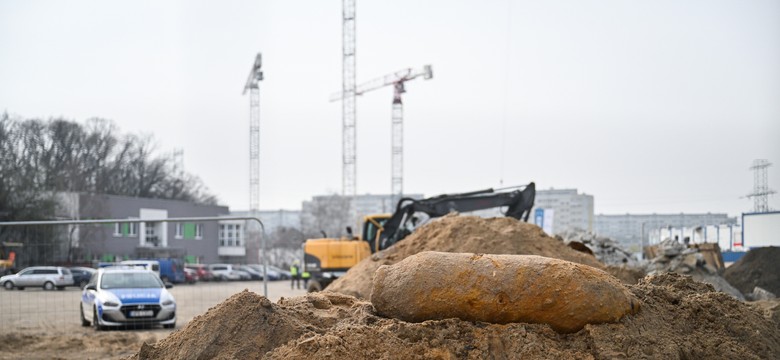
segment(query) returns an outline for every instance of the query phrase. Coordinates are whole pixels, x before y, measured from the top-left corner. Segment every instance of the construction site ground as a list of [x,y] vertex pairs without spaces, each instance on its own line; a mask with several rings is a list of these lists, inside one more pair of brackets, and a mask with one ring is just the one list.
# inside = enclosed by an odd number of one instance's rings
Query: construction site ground
[[[274,302],[250,292],[242,292],[191,321],[187,326],[154,344],[145,344],[131,359],[173,359],[192,358],[225,359],[281,359],[296,358],[319,359],[415,359],[510,359],[519,358],[562,359],[700,359],[723,358],[757,359],[780,358],[780,324],[777,320],[778,302],[747,303],[684,275],[667,273],[644,277],[635,285],[624,279],[629,292],[641,302],[641,310],[613,322],[589,324],[575,333],[558,332],[545,323],[515,323],[501,324],[452,318],[411,322],[381,316],[369,299],[373,271],[383,264],[393,264],[422,251],[434,251],[538,255],[563,259],[605,270],[611,269],[546,235],[536,226],[504,218],[494,219],[448,216],[430,223],[396,245],[363,261],[325,292],[290,298]],[[473,285],[451,282],[452,286],[468,288]]]
[[[288,282],[273,283],[269,299],[257,294],[262,289],[259,284],[241,292],[242,283],[235,283],[230,298],[220,303],[216,296],[205,303],[200,315],[182,313],[182,323],[176,331],[151,330],[95,332],[78,327],[77,298],[73,298],[73,322],[63,327],[54,326],[57,322],[3,333],[0,339],[0,356],[7,358],[64,358],[195,359],[281,359],[296,358],[319,359],[414,359],[512,359],[516,358],[565,359],[700,359],[723,358],[758,359],[780,358],[780,303],[777,299],[745,302],[685,275],[664,272],[638,279],[637,270],[605,266],[590,255],[572,249],[559,240],[546,235],[536,226],[506,218],[490,219],[447,215],[424,226],[398,244],[363,260],[324,292],[304,295],[301,291],[290,292]],[[640,302],[640,310],[606,322],[590,323],[575,332],[557,331],[547,323],[515,322],[505,324],[449,318],[411,322],[381,315],[370,301],[374,271],[382,265],[393,265],[424,251],[544,256],[582,264],[619,276],[630,295]],[[474,289],[473,284],[452,282],[452,286]],[[175,294],[181,303],[189,295]]]
[[[0,359],[118,359],[136,353],[144,342],[154,342],[167,336],[175,330],[156,328],[110,330],[97,332],[93,329],[80,326],[78,308],[82,290],[72,287],[62,291],[45,291],[41,289],[29,288],[22,291],[15,290],[9,291],[0,289]],[[177,329],[184,327],[191,319],[232,296],[246,289],[259,294],[263,294],[263,285],[261,281],[239,281],[235,282],[203,282],[192,285],[178,285],[170,290],[176,298],[178,305]],[[289,281],[268,282],[269,299],[276,301],[284,297],[303,295],[305,290],[291,290]]]

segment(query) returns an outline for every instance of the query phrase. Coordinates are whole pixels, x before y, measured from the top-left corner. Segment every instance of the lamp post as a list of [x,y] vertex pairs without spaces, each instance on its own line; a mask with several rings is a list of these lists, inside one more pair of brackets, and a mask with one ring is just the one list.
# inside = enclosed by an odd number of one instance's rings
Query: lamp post
[[639,252],[640,256],[640,260],[644,260],[644,249],[645,229],[645,222],[642,222],[641,224],[640,243],[640,247]]

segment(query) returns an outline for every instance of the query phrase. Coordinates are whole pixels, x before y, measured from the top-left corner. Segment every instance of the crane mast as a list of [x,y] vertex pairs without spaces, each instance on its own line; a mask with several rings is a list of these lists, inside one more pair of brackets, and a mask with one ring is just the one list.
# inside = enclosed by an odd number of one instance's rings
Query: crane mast
[[342,152],[343,156],[342,179],[342,196],[354,196],[356,192],[356,101],[355,97],[356,73],[356,19],[355,0],[342,0],[342,93],[344,94],[342,104]]
[[356,86],[354,93],[345,90],[331,95],[330,100],[346,102],[348,98],[388,86],[393,86],[394,90],[392,105],[391,152],[391,186],[392,204],[396,203],[402,197],[403,191],[403,107],[402,94],[405,93],[405,82],[421,77],[427,80],[433,77],[431,65],[426,65],[421,68],[416,69],[408,68],[397,71]]
[[243,91],[244,95],[248,90],[250,93],[250,129],[249,133],[250,137],[250,170],[249,175],[250,179],[249,183],[250,191],[249,198],[250,212],[254,214],[259,210],[259,194],[260,140],[260,122],[259,99],[259,81],[263,80],[263,73],[261,69],[262,62],[260,52],[256,56],[255,61],[251,69]]

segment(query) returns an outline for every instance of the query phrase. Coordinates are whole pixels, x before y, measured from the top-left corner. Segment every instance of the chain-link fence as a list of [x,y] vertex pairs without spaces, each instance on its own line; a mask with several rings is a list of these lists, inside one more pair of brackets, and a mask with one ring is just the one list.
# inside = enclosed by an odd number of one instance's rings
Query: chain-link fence
[[[11,223],[0,223],[4,231],[4,240],[0,245],[0,259],[4,276],[0,282],[0,323],[5,331],[17,329],[67,329],[75,326],[110,325],[123,329],[145,328],[162,325],[180,326],[234,294],[247,289],[274,299],[302,294],[305,290],[291,289],[284,276],[256,265],[256,273],[236,271],[240,276],[204,275],[209,273],[209,264],[187,265],[185,261],[193,258],[161,258],[148,261],[135,261],[136,265],[116,265],[129,261],[128,256],[108,255],[78,242],[88,231],[111,230],[115,225],[109,220],[92,220],[70,225],[66,221],[51,223],[40,222],[31,224]],[[137,272],[108,279],[95,276],[100,268],[115,269],[102,271],[120,273]],[[159,272],[152,280],[138,276],[138,272],[151,274]],[[165,278],[173,284],[167,290],[159,277]],[[136,269],[145,263],[154,263],[154,268],[143,266],[150,271]],[[218,219],[202,218],[189,218],[201,221],[215,221],[227,219],[223,217]]]

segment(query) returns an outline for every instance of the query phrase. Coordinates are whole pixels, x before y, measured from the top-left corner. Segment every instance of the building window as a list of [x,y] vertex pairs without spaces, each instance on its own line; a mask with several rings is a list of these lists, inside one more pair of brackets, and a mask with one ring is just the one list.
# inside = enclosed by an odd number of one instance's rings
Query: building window
[[201,224],[196,224],[195,229],[195,238],[198,239],[202,239],[203,229],[203,225]]
[[237,224],[219,224],[219,242],[220,246],[226,246],[230,247],[237,246],[242,246],[242,237],[241,225]]
[[183,237],[183,224],[181,223],[175,223],[175,238],[180,239]]
[[150,244],[154,246],[159,246],[159,240],[155,232],[155,223],[151,222],[146,222],[145,225],[145,233],[146,235],[145,240],[147,244]]
[[123,236],[128,237],[133,237],[137,235],[137,223],[114,223],[114,232],[113,237],[121,237]]

